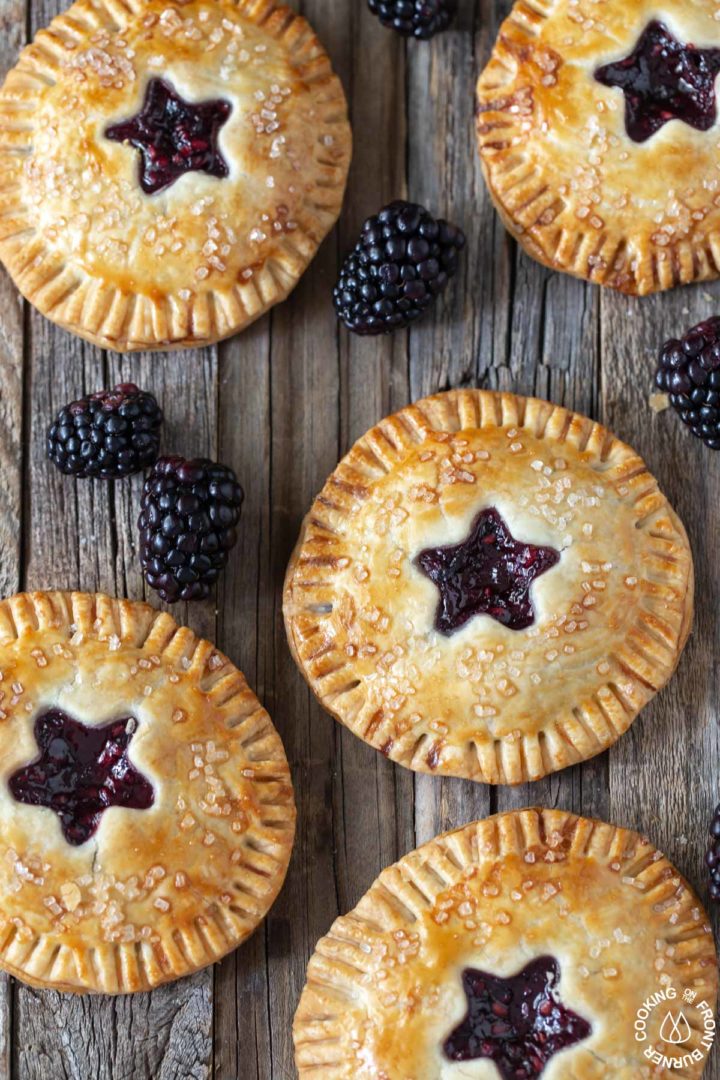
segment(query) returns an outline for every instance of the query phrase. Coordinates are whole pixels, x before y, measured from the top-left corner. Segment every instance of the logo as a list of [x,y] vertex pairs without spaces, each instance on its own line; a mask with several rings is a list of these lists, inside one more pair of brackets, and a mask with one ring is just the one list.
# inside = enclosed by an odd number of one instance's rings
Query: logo
[[[713,1010],[705,1000],[698,1000],[698,993],[688,988],[679,996],[676,988],[671,985],[647,997],[637,1012],[634,1027],[636,1041],[643,1045],[643,1055],[652,1063],[666,1069],[680,1070],[705,1061],[712,1047],[716,1031],[716,1024]],[[653,1043],[651,1033],[656,1030],[658,1046]],[[669,1053],[667,1047],[678,1048],[676,1053]],[[665,1015],[658,1026],[658,1017],[663,1011]]]
[[671,1011],[668,1011],[664,1019],[660,1029],[660,1038],[665,1042],[676,1045],[681,1045],[689,1042],[692,1032],[684,1013],[680,1012],[676,1018]]

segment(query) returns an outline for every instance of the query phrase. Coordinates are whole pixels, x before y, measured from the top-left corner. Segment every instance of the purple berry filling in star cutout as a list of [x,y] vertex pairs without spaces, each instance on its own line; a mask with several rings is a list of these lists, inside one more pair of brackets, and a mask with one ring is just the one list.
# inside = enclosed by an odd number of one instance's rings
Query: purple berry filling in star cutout
[[453,634],[475,615],[486,613],[511,630],[520,630],[532,625],[535,616],[530,596],[531,584],[559,561],[560,555],[554,548],[536,546],[516,541],[497,509],[490,508],[480,512],[473,523],[468,539],[456,545],[422,550],[414,561],[437,587],[440,595],[434,627],[445,636]]
[[108,126],[105,130],[105,136],[112,141],[126,142],[140,151],[139,183],[145,194],[153,194],[169,186],[187,171],[199,171],[218,178],[226,177],[230,170],[218,147],[219,130],[227,120],[232,108],[229,102],[221,99],[192,104],[184,100],[168,82],[156,77],[149,81],[141,111],[127,120]]
[[463,989],[467,998],[468,1011],[464,1019],[447,1038],[443,1046],[444,1055],[451,1061],[458,1062],[487,1058],[494,1062],[504,1080],[532,1080],[540,1075],[554,1054],[587,1038],[592,1032],[591,1024],[560,1003],[553,992],[560,978],[559,963],[554,957],[544,956],[530,962],[516,975],[506,979],[471,968],[465,969],[462,976]]
[[648,24],[632,53],[624,59],[599,67],[594,77],[605,86],[621,88],[625,96],[625,120],[627,133],[632,140],[639,143],[646,141],[671,119],[678,119],[701,131],[708,131],[716,121],[715,79],[720,69],[720,48],[700,49],[691,44],[684,44],[677,40],[662,22],[653,21]]
[[35,725],[35,736],[41,754],[32,762],[15,772],[9,779],[9,788],[15,799],[22,803],[50,808],[58,815],[64,837],[73,847],[85,843],[97,830],[103,811],[112,806],[140,809],[148,809],[154,802],[153,786],[133,767],[128,758],[128,748],[137,721],[131,717],[122,718],[100,727],[91,727],[73,719],[57,707],[38,716]]

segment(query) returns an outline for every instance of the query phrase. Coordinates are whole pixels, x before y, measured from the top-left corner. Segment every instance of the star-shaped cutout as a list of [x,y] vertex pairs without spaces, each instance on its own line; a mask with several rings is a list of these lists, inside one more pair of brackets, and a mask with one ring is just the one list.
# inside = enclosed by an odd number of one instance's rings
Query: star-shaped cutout
[[549,1060],[559,1051],[576,1044],[591,1035],[591,1024],[559,1002],[553,991],[560,979],[559,963],[553,957],[545,956],[531,961],[517,974],[507,979],[471,968],[465,969],[462,975],[462,982],[468,1005],[467,1015],[448,1037],[443,1046],[444,1055],[452,1062],[469,1061],[485,1058],[494,1062],[504,1080],[530,1080],[540,1076]]
[[435,620],[435,629],[447,636],[453,634],[475,615],[487,614],[512,630],[522,630],[534,622],[534,611],[530,596],[530,589],[535,579],[555,565],[561,556],[551,547],[540,547],[517,541],[496,509],[490,508],[480,512],[474,521],[467,539],[453,546],[425,549],[414,559],[417,565],[439,589],[440,597]]
[[132,717],[119,719],[100,727],[91,727],[73,719],[58,708],[53,708],[37,717],[34,734],[41,754],[34,761],[15,772],[9,779],[10,792],[21,803],[51,808],[58,815],[64,837],[69,844],[76,846],[84,843],[96,832],[103,811],[112,806],[146,810],[154,803],[153,787],[128,760],[128,747],[137,723]]
[[682,44],[660,21],[651,21],[643,32],[633,51],[628,57],[596,69],[595,78],[604,86],[621,88],[625,96],[625,120],[627,133],[632,140],[639,143],[646,141],[671,119],[678,119],[701,131],[708,131],[716,121],[715,79],[720,69],[720,48],[700,49],[691,44]]
[[165,80],[155,77],[148,82],[143,106],[139,113],[125,121],[108,126],[104,136],[113,141],[128,143],[140,151],[139,183],[145,194],[153,194],[169,186],[187,171],[200,171],[220,179],[228,175],[228,166],[218,148],[218,133],[232,111],[230,103],[224,100],[212,100],[195,104],[187,102]]

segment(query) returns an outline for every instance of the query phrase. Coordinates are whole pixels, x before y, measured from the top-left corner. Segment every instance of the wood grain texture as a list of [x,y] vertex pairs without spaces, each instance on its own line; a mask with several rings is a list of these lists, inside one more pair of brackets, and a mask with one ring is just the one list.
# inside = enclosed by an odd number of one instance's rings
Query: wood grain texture
[[[404,42],[380,26],[361,0],[294,0],[323,38],[349,95],[356,153],[342,219],[290,299],[242,335],[203,353],[141,355],[123,359],[100,352],[23,310],[11,285],[0,279],[0,589],[8,594],[20,586],[76,586],[138,597],[145,595],[134,543],[142,479],[109,485],[68,481],[43,459],[43,433],[52,412],[73,397],[123,377],[155,392],[166,409],[165,450],[217,456],[235,468],[247,492],[239,542],[213,602],[176,612],[197,631],[214,638],[243,669],[283,735],[299,801],[298,836],[286,887],[266,922],[248,943],[211,971],[133,999],[76,999],[0,982],[0,1080],[289,1080],[294,1076],[291,1023],[310,953],[337,913],[352,908],[383,866],[437,833],[493,811],[532,803],[563,807],[648,832],[704,894],[705,826],[717,797],[720,606],[716,538],[720,522],[720,462],[688,437],[672,415],[655,416],[647,406],[654,355],[661,340],[720,308],[720,285],[703,286],[640,301],[623,298],[545,270],[520,253],[501,225],[485,192],[473,143],[473,87],[510,0],[462,0],[454,29],[426,44]],[[378,418],[429,392],[462,385],[508,389],[549,398],[606,422],[643,454],[687,524],[696,558],[699,607],[695,630],[676,677],[610,753],[536,784],[506,790],[413,774],[393,765],[332,721],[315,703],[287,650],[280,609],[282,577],[305,511],[340,455]],[[329,298],[338,267],[365,217],[393,198],[408,196],[462,225],[469,239],[461,273],[422,324],[388,339],[357,339],[338,327]],[[9,65],[26,32],[23,0],[0,0],[0,67]],[[46,23],[56,10],[56,0],[32,0],[31,29]],[[720,1080],[720,1057],[716,1052],[706,1071],[707,1080]]]
[[[21,511],[23,462],[22,439],[23,434],[22,393],[24,335],[22,301],[4,270],[0,267],[0,388],[0,514],[0,595],[6,595],[18,587],[21,571]],[[23,0],[0,0],[0,81],[5,76],[25,38],[25,8]]]
[[[0,267],[0,408],[0,596],[10,595],[21,587],[23,575],[23,480],[25,465],[23,442],[24,425],[23,408],[23,381],[25,336],[23,303],[4,269]],[[26,39],[26,9],[24,0],[0,0],[0,81],[4,77]],[[14,1006],[12,981],[4,973],[0,978],[0,1079],[10,1078],[12,1065]]]

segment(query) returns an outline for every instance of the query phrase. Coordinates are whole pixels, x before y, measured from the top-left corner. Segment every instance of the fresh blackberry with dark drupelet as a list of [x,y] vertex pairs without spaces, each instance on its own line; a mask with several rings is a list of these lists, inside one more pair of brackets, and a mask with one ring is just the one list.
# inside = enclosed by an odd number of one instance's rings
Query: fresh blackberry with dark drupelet
[[154,396],[140,390],[135,384],[123,383],[70,403],[58,412],[47,433],[47,456],[63,473],[79,478],[120,479],[151,466],[158,456],[163,414]]
[[351,331],[363,335],[388,333],[411,324],[426,311],[457,271],[459,254],[466,241],[461,230],[442,219],[436,220],[421,206],[403,201],[395,201],[365,222],[358,242],[345,261],[333,294],[337,315]]
[[244,495],[233,470],[226,466],[204,459],[187,460],[178,456],[159,458],[145,484],[139,521],[141,562],[147,583],[167,602],[206,599],[227,562],[229,552],[237,540],[236,528]]
[[404,36],[411,36],[425,40],[448,28],[457,11],[457,0],[368,0],[369,10],[379,18],[382,24]]
[[712,449],[720,450],[720,317],[713,317],[695,326],[680,339],[671,339],[662,346],[656,376],[656,387],[668,394],[670,403],[693,433]]
[[709,890],[710,897],[714,901],[720,901],[720,805],[717,805],[710,827],[711,843],[706,855],[706,864],[708,868],[710,881]]

